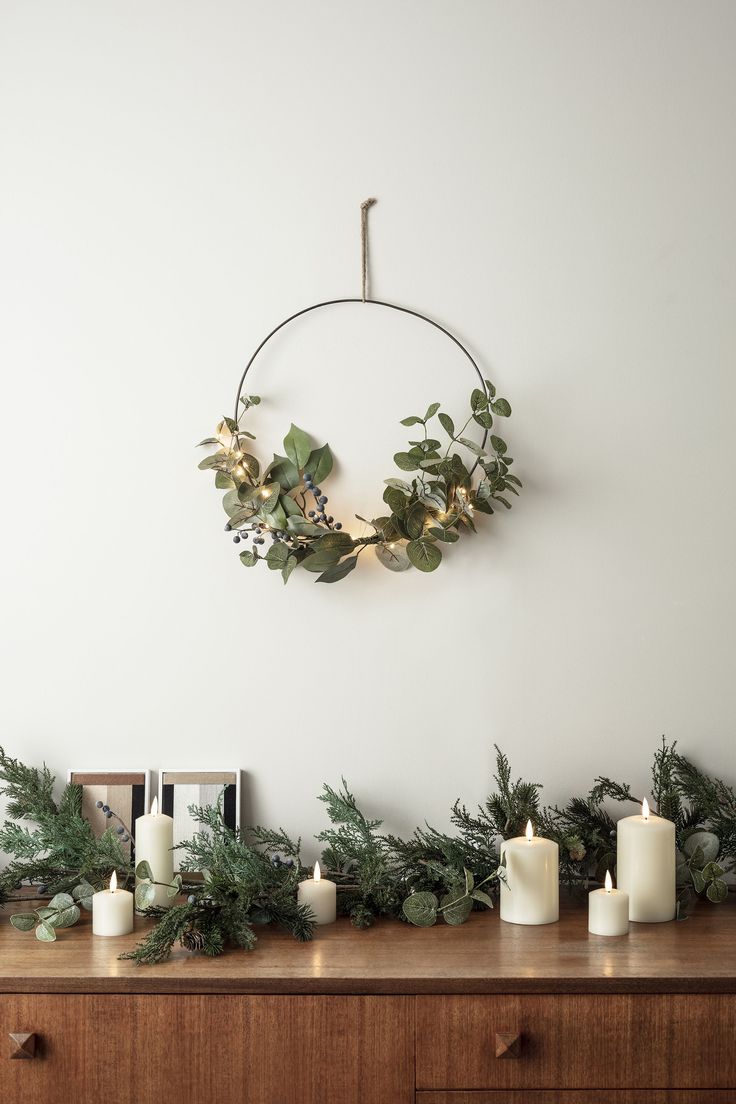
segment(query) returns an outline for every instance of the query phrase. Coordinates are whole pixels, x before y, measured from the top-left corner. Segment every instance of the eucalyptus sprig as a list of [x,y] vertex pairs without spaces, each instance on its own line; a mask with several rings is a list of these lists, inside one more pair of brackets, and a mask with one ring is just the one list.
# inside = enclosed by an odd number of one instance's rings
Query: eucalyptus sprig
[[[495,418],[509,418],[512,408],[505,398],[497,398],[494,385],[487,380],[470,395],[470,413],[459,430],[437,402],[429,405],[423,417],[412,414],[400,422],[408,428],[421,425],[421,437],[409,441],[407,450],[394,454],[395,465],[411,477],[386,479],[383,500],[389,512],[373,518],[355,517],[372,531],[366,535],[352,535],[328,510],[329,499],[321,489],[333,469],[333,457],[328,443],[315,448],[306,432],[293,424],[283,441],[284,454],[276,454],[264,469],[251,448],[256,436],[241,425],[244,414],[261,404],[260,396],[240,396],[243,410],[237,419],[223,417],[214,436],[199,443],[218,448],[199,463],[200,469],[214,471],[216,488],[226,491],[222,503],[228,518],[225,528],[237,546],[252,538],[251,548],[240,552],[241,563],[250,568],[263,561],[287,582],[296,566],[317,574],[316,582],[337,583],[353,571],[366,548],[374,545],[378,560],[391,571],[404,571],[412,566],[424,572],[432,572],[442,563],[442,546],[455,543],[463,532],[476,531],[475,513],[493,514],[498,503],[510,510],[509,494],[518,495],[522,482],[509,472],[513,461],[503,437],[491,432]],[[483,430],[481,444],[466,435],[471,424]],[[436,417],[441,437],[432,436]],[[272,543],[264,552],[267,537]]]

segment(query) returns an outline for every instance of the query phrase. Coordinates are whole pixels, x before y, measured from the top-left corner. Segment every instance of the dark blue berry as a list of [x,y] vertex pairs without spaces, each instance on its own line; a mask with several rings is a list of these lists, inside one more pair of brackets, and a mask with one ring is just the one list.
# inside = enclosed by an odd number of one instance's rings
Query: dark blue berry
[[327,518],[327,522],[331,525],[334,521],[334,517],[332,516],[328,516]]
[[233,538],[233,543],[240,543],[241,538],[239,534],[236,534]]
[[44,896],[48,894],[48,887],[43,884],[38,886],[38,890],[37,890],[40,895],[44,895]]
[[99,801],[96,801],[96,808],[101,809],[103,808],[103,803],[101,800],[97,800]]
[[247,540],[248,538],[248,534],[246,531],[242,531],[240,535],[242,540]]
[[342,523],[338,522],[336,522],[335,525],[335,529],[337,530],[341,530],[342,528]]
[[101,807],[103,812],[106,814],[110,811],[109,806],[105,804],[104,803]]
[[308,517],[313,518],[314,518],[316,513],[314,510],[310,510],[308,513]]
[[108,809],[105,813],[105,818],[110,819],[113,815],[112,811]]
[[305,471],[304,476],[306,482],[311,482],[311,474]]
[[187,904],[191,905],[195,904],[196,900],[195,896],[190,894],[187,899]]
[[116,831],[118,835],[122,835],[126,832],[124,826],[120,825],[116,828]]
[[327,496],[323,495],[319,497],[319,502],[322,506],[323,505],[327,504],[328,500]]
[[230,523],[226,523],[225,527],[224,525],[224,530],[227,532],[231,531],[232,527]]
[[317,497],[321,495],[321,490],[318,486],[313,488],[315,496]]
[[122,842],[126,843],[130,841],[130,836],[126,833],[121,837],[122,841]]

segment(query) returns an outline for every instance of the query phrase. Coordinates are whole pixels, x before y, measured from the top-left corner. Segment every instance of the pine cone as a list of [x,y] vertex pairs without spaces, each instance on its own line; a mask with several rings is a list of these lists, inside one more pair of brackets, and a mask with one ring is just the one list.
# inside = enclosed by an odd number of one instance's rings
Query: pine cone
[[184,932],[181,938],[181,943],[184,948],[191,952],[203,950],[205,942],[204,935],[198,930],[193,927]]

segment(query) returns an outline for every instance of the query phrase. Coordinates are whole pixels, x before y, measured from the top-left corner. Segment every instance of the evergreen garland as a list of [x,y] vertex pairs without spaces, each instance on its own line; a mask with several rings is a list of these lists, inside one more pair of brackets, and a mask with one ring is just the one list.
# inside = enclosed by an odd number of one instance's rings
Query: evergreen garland
[[[559,843],[561,879],[572,889],[583,890],[615,866],[616,824],[606,803],[641,803],[628,784],[600,776],[586,797],[574,797],[562,808],[541,805],[542,784],[513,778],[507,756],[496,747],[495,789],[474,813],[458,800],[451,809],[452,835],[425,824],[405,840],[383,832],[381,820],[366,816],[344,780],[338,789],[325,785],[319,799],[325,806],[330,825],[319,834],[324,871],[338,886],[338,910],[361,929],[383,915],[426,927],[441,918],[450,925],[464,922],[472,910],[492,907],[492,890],[505,873],[499,859],[499,841],[522,834],[529,819],[538,833]],[[297,903],[298,882],[310,874],[300,857],[301,842],[281,830],[258,826],[237,831],[226,826],[221,799],[216,805],[190,809],[199,829],[177,848],[182,852],[180,870],[168,892],[179,899],[168,909],[143,907],[155,924],[139,945],[123,956],[142,964],[165,961],[174,945],[216,956],[228,946],[253,949],[258,926],[277,923],[299,940],[311,939],[314,923],[310,909]],[[56,802],[53,777],[47,768],[29,768],[0,749],[0,791],[6,795],[8,818],[0,830],[0,847],[12,857],[0,877],[0,903],[46,901],[32,912],[14,914],[10,921],[23,931],[35,927],[38,939],[54,940],[57,931],[78,921],[80,908],[89,908],[93,891],[106,885],[114,868],[124,881],[134,874],[117,832],[108,828],[99,838],[81,815],[81,786],[67,785]],[[736,864],[736,790],[719,779],[710,777],[663,739],[655,754],[652,769],[652,791],[658,814],[674,820],[678,852],[678,880],[683,910],[698,895],[716,903],[728,896],[725,876]],[[140,907],[151,899],[150,873],[142,862],[136,899]],[[27,887],[37,885],[35,898]]]

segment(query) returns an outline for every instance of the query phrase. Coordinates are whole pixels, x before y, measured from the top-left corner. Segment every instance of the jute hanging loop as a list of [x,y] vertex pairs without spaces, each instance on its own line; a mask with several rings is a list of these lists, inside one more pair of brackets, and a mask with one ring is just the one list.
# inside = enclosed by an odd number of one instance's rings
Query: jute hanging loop
[[361,203],[361,273],[362,301],[365,302],[368,297],[368,290],[369,274],[368,267],[369,263],[368,246],[368,212],[371,206],[375,205],[377,201],[375,198],[368,198]]

